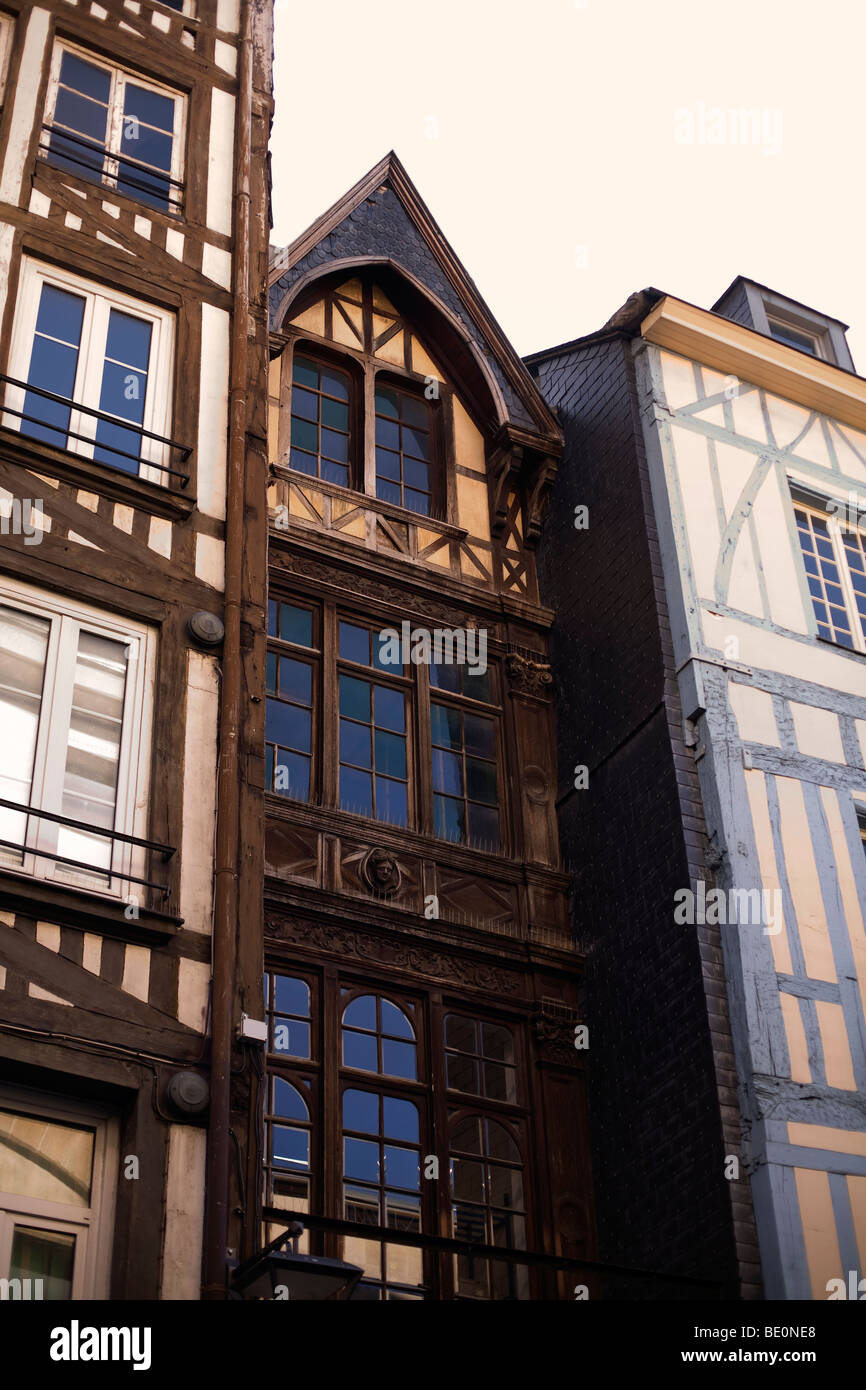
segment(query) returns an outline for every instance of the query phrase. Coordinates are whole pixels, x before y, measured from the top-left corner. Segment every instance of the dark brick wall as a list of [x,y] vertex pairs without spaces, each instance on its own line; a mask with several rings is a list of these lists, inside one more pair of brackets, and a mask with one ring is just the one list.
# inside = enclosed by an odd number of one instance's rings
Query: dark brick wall
[[[737,1263],[730,1188],[723,1175],[723,1156],[732,1141],[723,1131],[724,1102],[735,1097],[733,1070],[721,1095],[718,1058],[726,1040],[726,1016],[711,1027],[707,981],[722,965],[696,931],[673,922],[674,892],[703,872],[704,826],[694,765],[683,744],[661,572],[641,443],[629,343],[616,337],[590,342],[533,367],[543,393],[559,413],[567,445],[538,552],[540,595],[558,614],[553,633],[560,771],[560,813],[564,855],[575,871],[574,928],[587,953],[586,1007],[590,1033],[589,1065],[592,1141],[600,1252],[603,1259],[720,1280],[736,1287]],[[589,790],[573,790],[573,767],[580,762],[590,768]],[[576,503],[589,505],[589,530],[575,531],[572,517]]]

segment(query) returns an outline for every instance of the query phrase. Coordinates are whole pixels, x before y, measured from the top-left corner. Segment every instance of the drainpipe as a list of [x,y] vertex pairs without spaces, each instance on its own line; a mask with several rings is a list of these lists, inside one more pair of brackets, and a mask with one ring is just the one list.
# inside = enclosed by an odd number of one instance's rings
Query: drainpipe
[[241,622],[247,408],[247,346],[249,313],[252,86],[251,0],[240,0],[239,85],[236,118],[236,177],[234,219],[234,266],[231,347],[225,558],[225,634],[223,651],[217,792],[218,817],[214,885],[214,913],[212,947],[212,1044],[210,1112],[207,1153],[202,1298],[209,1300],[225,1299],[230,1161],[231,1073],[234,1015],[234,972],[238,899],[240,723],[242,710]]

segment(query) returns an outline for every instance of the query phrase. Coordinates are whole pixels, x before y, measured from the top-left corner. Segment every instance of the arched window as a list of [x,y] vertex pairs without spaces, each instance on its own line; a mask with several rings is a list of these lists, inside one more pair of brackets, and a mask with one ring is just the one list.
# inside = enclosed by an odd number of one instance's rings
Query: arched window
[[342,1040],[343,1065],[365,1071],[410,1080],[417,1080],[417,1048],[414,1028],[405,1013],[388,999],[381,996],[369,994],[356,997],[347,1006],[343,1015]]
[[290,468],[334,484],[349,487],[351,480],[352,437],[351,424],[351,379],[348,373],[323,361],[319,361],[300,351],[293,358],[291,402],[291,437]]
[[433,419],[428,402],[416,395],[385,384],[376,384],[375,397],[376,492],[378,498],[426,515],[433,514],[433,485],[432,471]]
[[[279,1076],[271,1076],[268,1085],[268,1102],[266,1117],[268,1126],[269,1188],[270,1193],[290,1198],[302,1205],[302,1209],[309,1210],[311,1163],[311,1134],[312,1128],[308,1103],[298,1086]],[[305,1089],[308,1093],[308,1083],[301,1083]]]
[[[453,1123],[450,1147],[450,1171],[453,1231],[454,1237],[514,1249],[526,1249],[526,1231],[524,1182],[521,1156],[513,1135],[504,1124],[481,1115],[460,1113]],[[459,1255],[456,1261],[457,1297],[489,1299],[519,1299],[528,1297],[528,1274],[525,1266]]]

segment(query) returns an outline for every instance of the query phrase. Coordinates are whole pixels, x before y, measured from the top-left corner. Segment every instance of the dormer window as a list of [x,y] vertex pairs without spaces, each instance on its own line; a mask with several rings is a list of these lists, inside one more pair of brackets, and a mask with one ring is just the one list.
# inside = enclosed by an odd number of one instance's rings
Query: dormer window
[[822,358],[826,355],[821,350],[820,342],[818,336],[783,320],[768,316],[768,323],[771,336],[778,341],[786,345],[808,353],[818,358]]
[[376,494],[380,499],[426,515],[431,515],[432,491],[431,467],[432,417],[428,403],[414,395],[387,385],[379,385],[375,392]]
[[351,382],[348,373],[304,355],[298,355],[294,358],[291,415],[291,440],[290,467],[306,474],[340,486],[350,486],[350,402]]

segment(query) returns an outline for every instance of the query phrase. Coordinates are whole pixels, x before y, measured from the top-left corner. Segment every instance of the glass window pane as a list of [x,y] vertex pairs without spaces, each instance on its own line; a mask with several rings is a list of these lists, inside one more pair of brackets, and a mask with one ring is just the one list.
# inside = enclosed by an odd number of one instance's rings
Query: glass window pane
[[414,1045],[383,1038],[382,1043],[382,1070],[384,1074],[405,1079],[417,1079],[416,1060],[416,1049]]
[[291,444],[312,453],[318,453],[318,426],[314,423],[292,415],[291,424]]
[[383,1133],[386,1138],[402,1140],[415,1143],[419,1142],[419,1120],[418,1107],[409,1101],[387,1096],[383,1099],[384,1113]]
[[490,759],[495,759],[495,725],[493,720],[478,715],[466,713],[464,722],[466,746],[466,752]]
[[497,781],[495,764],[468,757],[466,761],[467,795],[471,799],[494,806],[497,802]]
[[71,1296],[74,1262],[75,1236],[61,1232],[16,1225],[14,1229],[9,1272],[9,1279],[41,1280],[41,1296],[43,1300],[69,1300]]
[[484,1178],[484,1167],[483,1163],[455,1157],[452,1161],[452,1187],[454,1199],[482,1203],[485,1197]]
[[440,838],[458,842],[466,842],[466,817],[465,802],[437,794],[434,797],[434,832]]
[[373,1182],[379,1182],[379,1144],[347,1137],[344,1141],[344,1176],[350,1179]]
[[459,796],[463,796],[463,761],[459,754],[452,753],[433,747],[433,785],[436,792]]
[[308,391],[296,385],[293,390],[291,399],[292,411],[294,415],[313,422],[318,421],[320,396],[315,392]]
[[323,456],[330,460],[346,463],[348,459],[348,435],[324,428],[321,434],[321,451]]
[[311,476],[317,476],[317,466],[316,457],[310,453],[306,453],[299,449],[293,448],[290,453],[290,467]]
[[334,396],[343,401],[349,401],[349,377],[335,368],[321,367],[321,390],[330,396]]
[[376,818],[391,824],[405,826],[408,822],[407,788],[405,783],[382,777],[376,776]]
[[293,362],[293,382],[316,389],[319,383],[319,374],[317,365],[304,357],[296,356]]
[[279,678],[280,695],[308,707],[312,702],[312,666],[289,657],[280,657]]
[[479,1155],[483,1152],[482,1143],[482,1122],[479,1116],[469,1116],[456,1124],[453,1131],[452,1142],[453,1151]]
[[378,1062],[377,1041],[374,1035],[355,1032],[349,1029],[343,1029],[343,1065],[376,1073],[379,1069]]
[[93,1130],[65,1125],[45,1118],[3,1110],[0,1114],[0,1190],[36,1200],[50,1201],[81,1207],[90,1206],[94,1143]]
[[339,679],[340,695],[340,713],[351,718],[369,723],[371,719],[371,687],[368,682],[342,674]]
[[473,845],[493,851],[497,850],[500,842],[499,829],[499,819],[497,810],[474,803],[468,803],[468,828],[469,840]]
[[273,790],[297,800],[308,800],[310,795],[310,783],[311,761],[309,756],[279,748],[276,753]]
[[283,1118],[299,1120],[304,1122],[309,1121],[309,1114],[307,1105],[297,1089],[291,1084],[276,1076],[273,1082],[273,1113]]
[[349,426],[349,417],[348,406],[342,402],[322,397],[322,423],[329,428],[341,431],[347,435]]
[[[460,712],[447,706],[431,701],[431,730],[432,742],[439,746],[458,750],[462,749],[462,737],[461,716]],[[438,667],[436,672],[440,673],[456,668]]]
[[395,1145],[384,1144],[385,1180],[389,1187],[399,1187],[417,1191],[420,1184],[420,1169],[418,1151],[399,1147]]
[[423,493],[418,492],[406,487],[404,490],[404,495],[403,504],[406,508],[424,515],[430,515],[430,497]]
[[341,487],[348,487],[349,483],[348,466],[339,464],[323,458],[321,476],[324,480]]
[[447,1053],[447,1070],[448,1084],[450,1088],[473,1094],[480,1094],[478,1064],[477,1059],[466,1056],[452,1053]]
[[430,436],[426,431],[410,427],[404,424],[402,428],[402,449],[404,453],[418,460],[425,460],[429,459]]
[[375,735],[375,760],[377,772],[396,778],[406,778],[407,774],[406,761],[406,741],[404,737],[377,729]]
[[[127,645],[82,629],[79,634],[62,801],[62,814],[104,828],[114,827],[117,780],[127,671]],[[58,853],[105,869],[110,865],[111,847],[109,839],[62,826],[58,830]]]
[[474,1020],[458,1015],[447,1015],[445,1021],[445,1039],[447,1047],[470,1053],[478,1053],[478,1025]]
[[514,1060],[514,1048],[512,1035],[509,1030],[499,1025],[483,1022],[481,1026],[482,1038],[482,1048],[484,1056],[493,1059],[511,1064]]
[[381,1027],[384,1034],[414,1041],[414,1031],[410,1022],[403,1011],[389,1000],[382,997],[381,1004]]
[[309,1131],[275,1124],[272,1127],[272,1162],[274,1167],[285,1168],[293,1170],[304,1170],[309,1168]]
[[302,1017],[309,1017],[310,1011],[310,991],[306,981],[298,978],[281,975],[274,975],[274,998],[272,1007],[278,1012],[296,1015]]
[[376,1013],[376,995],[363,995],[355,998],[345,1009],[343,1018],[344,1024],[371,1031],[375,1031],[377,1026]]
[[[24,805],[30,804],[33,769],[42,698],[42,689],[50,626],[49,620],[5,606],[0,606],[0,727],[3,731],[2,748],[0,752],[0,797]],[[26,821],[24,816],[10,809],[0,807],[0,838],[23,844]],[[14,850],[1,849],[0,857],[21,860]]]
[[381,386],[376,389],[375,396],[375,409],[377,414],[391,417],[395,419],[399,417],[399,398],[398,393],[386,387]]
[[400,399],[401,409],[401,417],[404,423],[413,426],[429,429],[429,408],[425,402],[409,395],[401,395]]
[[387,687],[376,685],[375,690],[375,722],[379,727],[400,733],[405,732],[406,725],[405,718],[405,696],[401,691],[393,690]]
[[61,62],[60,73],[60,82],[106,105],[109,99],[111,82],[110,71],[87,62],[69,51],[64,51]]
[[310,1026],[306,1023],[275,1016],[272,1020],[271,1032],[272,1036],[271,1051],[285,1055],[302,1058],[310,1058]]
[[[396,422],[388,419],[379,417],[376,421],[376,427],[375,436],[377,445],[384,449],[390,449],[394,451],[394,455],[397,459],[397,465],[399,470],[400,429]],[[377,456],[380,451],[377,447]]]
[[311,750],[311,715],[309,710],[305,710],[277,699],[268,698],[266,702],[266,740],[288,749],[308,754]]
[[282,640],[291,642],[308,647],[312,647],[312,611],[308,610],[286,603],[279,603],[279,635]]
[[362,768],[371,768],[371,730],[369,725],[356,723],[345,719],[340,719],[340,759],[342,763],[352,764]]
[[350,1089],[343,1093],[343,1129],[376,1135],[379,1131],[379,1097],[372,1092]]
[[489,1156],[495,1159],[503,1159],[510,1162],[519,1163],[520,1158],[517,1146],[504,1126],[493,1120],[484,1120],[486,1137],[486,1151]]
[[488,1098],[509,1103],[516,1103],[515,1069],[485,1060],[483,1064],[484,1074],[484,1093]]
[[339,624],[339,657],[367,666],[370,664],[370,635],[368,629],[342,621]]
[[404,460],[403,472],[404,480],[407,487],[414,488],[422,492],[429,492],[429,469],[427,464],[415,460],[407,456]]
[[128,82],[125,88],[124,111],[126,115],[135,116],[141,121],[162,131],[173,132],[175,101],[167,96]]
[[493,701],[491,682],[491,676],[489,668],[483,673],[468,665],[464,673],[463,692],[467,697],[488,703]]
[[362,772],[350,767],[343,766],[340,770],[340,805],[342,809],[358,815],[373,816],[372,780],[370,774]]

